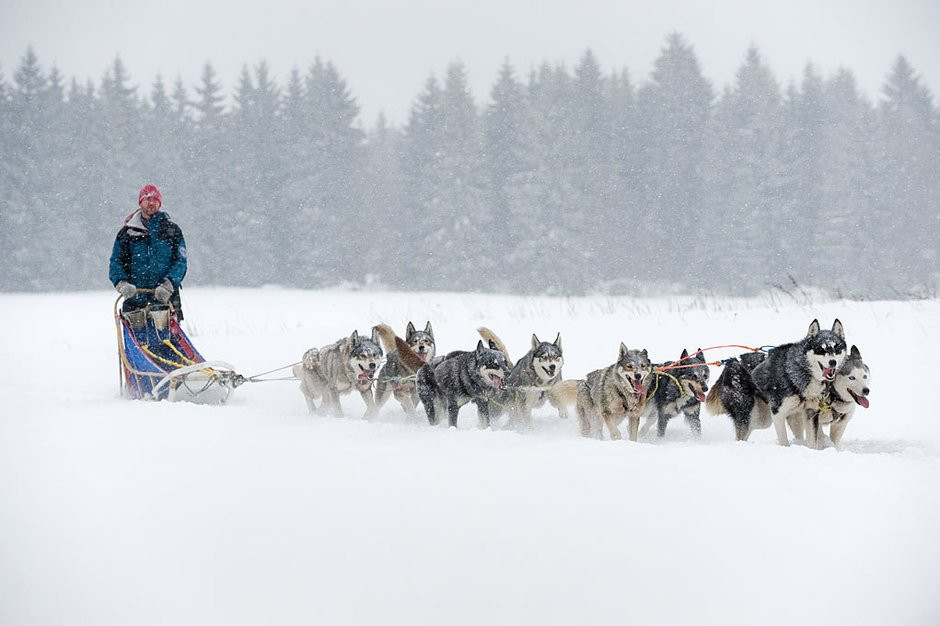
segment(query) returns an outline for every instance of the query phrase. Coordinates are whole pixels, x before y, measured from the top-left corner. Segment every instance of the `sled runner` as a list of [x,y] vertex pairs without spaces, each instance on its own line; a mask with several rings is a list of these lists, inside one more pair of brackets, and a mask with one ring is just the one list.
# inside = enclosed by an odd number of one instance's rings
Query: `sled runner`
[[[131,399],[186,401],[204,404],[224,404],[234,389],[246,380],[236,373],[231,365],[221,361],[206,361],[193,345],[180,326],[172,306],[151,304],[141,309],[122,313],[123,296],[119,296],[114,305],[114,316],[117,333],[120,385],[122,396]],[[138,293],[146,293],[150,290],[138,290]]]

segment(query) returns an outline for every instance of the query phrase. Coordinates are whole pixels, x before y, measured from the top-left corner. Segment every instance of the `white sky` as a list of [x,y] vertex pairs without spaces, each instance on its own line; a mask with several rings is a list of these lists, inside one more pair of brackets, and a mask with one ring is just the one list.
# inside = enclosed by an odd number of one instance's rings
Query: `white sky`
[[449,62],[460,60],[466,65],[474,95],[485,103],[501,63],[508,58],[522,75],[534,64],[563,62],[572,68],[587,47],[596,53],[605,71],[627,67],[636,84],[645,80],[669,33],[678,30],[693,45],[705,72],[718,89],[731,82],[748,46],[755,43],[782,83],[798,78],[809,60],[826,74],[842,66],[852,69],[863,90],[874,99],[896,56],[904,53],[936,98],[940,81],[940,0],[721,0],[713,3],[688,0],[576,0],[477,0],[473,2],[353,0],[341,2],[274,0],[248,2],[215,0],[0,0],[0,66],[8,82],[28,45],[33,45],[44,69],[56,64],[65,76],[97,81],[118,54],[145,94],[159,72],[169,84],[179,75],[189,85],[195,84],[203,63],[211,61],[229,94],[242,66],[265,59],[282,85],[292,66],[304,71],[317,55],[335,64],[361,106],[365,124],[370,126],[381,109],[394,124],[405,121],[411,104],[431,72],[440,77]]

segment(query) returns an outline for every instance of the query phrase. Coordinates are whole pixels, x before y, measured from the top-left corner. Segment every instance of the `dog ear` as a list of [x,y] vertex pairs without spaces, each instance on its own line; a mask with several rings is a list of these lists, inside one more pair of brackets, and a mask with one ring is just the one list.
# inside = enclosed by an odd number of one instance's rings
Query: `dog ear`
[[851,347],[850,354],[851,358],[860,360],[862,358],[859,350],[856,345],[852,345]]
[[486,349],[483,343],[482,339],[481,338],[478,342],[476,349],[476,353],[478,354],[482,354]]
[[353,344],[357,344],[359,341],[359,337],[358,330],[354,330],[351,336],[350,335],[350,340]]
[[623,358],[626,354],[628,352],[628,348],[626,346],[623,342],[620,343],[619,352],[619,358]]
[[684,348],[680,356],[680,360],[682,360],[687,359],[689,355],[687,349]]
[[541,342],[540,341],[537,336],[533,333],[531,341],[532,348],[533,350],[537,349]]
[[425,331],[426,332],[433,338],[433,333],[432,326],[430,321],[429,320],[426,324]]
[[845,338],[844,329],[842,324],[839,319],[835,318],[832,328],[832,332],[836,334],[839,337],[844,340]]
[[560,333],[561,332],[557,333],[556,338],[553,344],[560,351],[562,351],[562,346]]
[[406,328],[406,335],[405,337],[406,341],[411,338],[411,337],[416,331],[415,327],[411,321],[409,321]]
[[820,326],[818,320],[819,319],[814,319],[810,325],[807,333],[807,337],[814,337],[819,334],[820,330]]
[[380,337],[378,331],[376,327],[373,327],[371,337],[372,342],[379,344],[380,342]]
[[642,355],[648,359],[648,354],[647,349],[643,349],[641,353]]

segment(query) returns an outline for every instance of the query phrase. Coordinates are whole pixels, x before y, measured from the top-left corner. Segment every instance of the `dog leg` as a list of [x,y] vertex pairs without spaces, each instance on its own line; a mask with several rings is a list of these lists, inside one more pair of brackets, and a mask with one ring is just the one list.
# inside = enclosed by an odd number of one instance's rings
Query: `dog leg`
[[622,436],[617,425],[614,421],[611,412],[605,408],[602,413],[602,417],[607,426],[612,441],[613,440],[621,440]]
[[839,448],[841,440],[850,417],[847,415],[839,419],[834,419],[831,423],[829,437],[835,447]]
[[821,439],[819,429],[819,411],[805,411],[806,441],[806,445],[811,449],[821,449]]
[[632,413],[629,417],[628,427],[629,431],[629,437],[630,441],[636,442],[638,438],[638,432],[640,419],[639,415],[632,415]]
[[486,401],[481,401],[477,403],[479,426],[480,429],[489,429],[491,424],[490,419],[489,403]]
[[582,437],[590,438],[592,433],[591,423],[586,408],[583,403],[579,401],[576,405],[576,414],[579,424],[580,432]]
[[639,436],[645,437],[651,428],[653,424],[658,420],[655,414],[646,414],[644,423],[639,432]]
[[791,432],[796,440],[804,440],[805,436],[804,419],[803,415],[798,415],[789,415],[786,420]]
[[397,398],[411,423],[417,423],[417,413],[416,409],[417,405],[416,400],[417,399],[415,395],[410,393],[402,393],[400,397]]
[[371,412],[367,412],[366,418],[370,419],[378,413],[387,401],[391,393],[387,385],[381,379],[376,384],[374,395],[374,399]]
[[684,415],[692,433],[696,437],[701,437],[701,434],[700,405],[698,405],[688,411],[684,411]]
[[750,426],[748,421],[743,421],[735,420],[734,423],[736,438],[737,441],[747,441],[749,437],[750,431]]
[[338,394],[334,389],[328,387],[324,390],[323,399],[323,409],[328,411],[335,417],[339,418],[343,417],[343,413]]
[[457,427],[457,420],[460,406],[457,402],[456,398],[447,397],[446,402],[449,421],[449,426],[456,429]]
[[374,399],[371,387],[360,391],[361,396],[366,406],[366,409],[363,418],[367,420],[372,420],[378,412]]
[[[534,424],[532,414],[532,408],[527,405],[524,405],[521,410],[524,426],[529,430],[534,430]],[[521,402],[527,402],[524,398]]]
[[772,417],[778,444],[782,446],[788,446],[790,445],[786,430],[787,426],[785,416],[779,412],[772,412]]
[[557,410],[559,419],[568,419],[569,417],[567,406],[565,402],[558,400],[550,393],[546,395],[548,395],[548,400],[551,406],[552,406]]
[[664,411],[661,412],[657,412],[657,437],[664,437],[668,423],[668,422],[674,415],[668,413]]

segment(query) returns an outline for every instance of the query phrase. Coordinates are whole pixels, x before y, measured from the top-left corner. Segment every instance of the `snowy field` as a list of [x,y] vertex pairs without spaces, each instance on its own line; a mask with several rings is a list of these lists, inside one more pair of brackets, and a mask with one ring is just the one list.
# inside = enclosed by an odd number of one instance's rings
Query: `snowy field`
[[[648,349],[654,361],[675,359],[684,347],[776,344],[801,338],[814,317],[827,329],[837,316],[873,370],[870,409],[858,409],[839,451],[776,446],[772,428],[736,444],[728,417],[703,415],[703,437],[695,441],[682,420],[673,420],[664,439],[616,442],[581,439],[575,419],[561,421],[548,406],[537,412],[534,432],[478,431],[474,407],[463,408],[458,430],[410,424],[392,399],[376,423],[363,422],[360,397],[344,396],[345,419],[310,417],[295,382],[246,383],[224,407],[119,400],[112,292],[0,296],[0,625],[475,624],[939,624],[940,620],[940,420],[934,362],[940,345],[940,302],[853,302],[781,296],[750,299],[530,298],[476,295],[194,288],[185,290],[186,329],[206,358],[226,360],[248,376],[295,362],[308,346],[320,346],[384,320],[402,334],[407,321],[433,322],[440,352],[476,345],[476,326],[488,325],[505,340],[514,359],[526,352],[532,332],[549,341],[562,333],[569,379],[614,362],[619,342]],[[708,352],[709,361],[737,354],[737,349]]]

